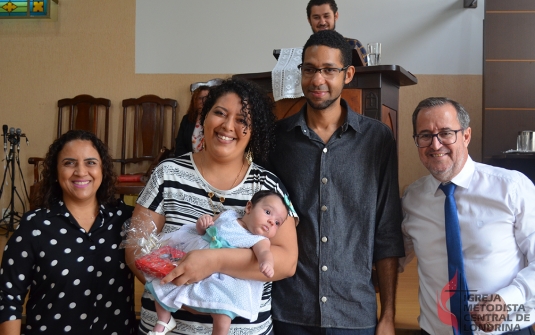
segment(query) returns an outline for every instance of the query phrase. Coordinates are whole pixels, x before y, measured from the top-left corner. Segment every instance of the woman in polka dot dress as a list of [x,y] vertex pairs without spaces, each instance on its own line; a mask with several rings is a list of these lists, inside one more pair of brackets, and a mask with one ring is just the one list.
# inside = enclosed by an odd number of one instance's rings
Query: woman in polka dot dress
[[39,209],[26,213],[5,247],[0,270],[0,335],[21,334],[21,321],[25,298],[29,290],[28,300],[26,304],[26,322],[23,331],[25,335],[40,334],[113,335],[134,334],[136,323],[134,309],[134,277],[124,260],[124,249],[120,249],[122,224],[131,214],[131,208],[115,200],[114,188],[115,180],[112,163],[107,147],[94,134],[84,131],[69,131],[56,140],[50,147],[44,162],[43,178],[37,200]]

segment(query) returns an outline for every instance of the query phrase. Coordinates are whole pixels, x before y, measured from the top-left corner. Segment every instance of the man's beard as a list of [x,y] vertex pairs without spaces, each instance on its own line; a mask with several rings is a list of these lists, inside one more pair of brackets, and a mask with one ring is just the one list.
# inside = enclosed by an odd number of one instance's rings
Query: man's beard
[[[336,23],[335,22],[332,28],[333,29],[328,29],[331,30],[336,30],[335,25],[336,27]],[[311,28],[314,34],[316,32],[314,30],[311,26]]]
[[330,100],[326,100],[320,103],[316,103],[307,97],[305,97],[308,104],[308,105],[317,110],[324,110],[328,108],[330,106],[337,100],[340,98],[341,94],[339,96],[335,98]]

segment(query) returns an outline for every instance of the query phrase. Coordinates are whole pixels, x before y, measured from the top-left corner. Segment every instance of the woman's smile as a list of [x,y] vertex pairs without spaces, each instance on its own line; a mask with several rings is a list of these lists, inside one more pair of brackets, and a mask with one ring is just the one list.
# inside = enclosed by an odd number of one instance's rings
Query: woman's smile
[[219,136],[217,137],[225,141],[231,141],[235,139],[232,137],[225,136],[220,134],[216,135]]

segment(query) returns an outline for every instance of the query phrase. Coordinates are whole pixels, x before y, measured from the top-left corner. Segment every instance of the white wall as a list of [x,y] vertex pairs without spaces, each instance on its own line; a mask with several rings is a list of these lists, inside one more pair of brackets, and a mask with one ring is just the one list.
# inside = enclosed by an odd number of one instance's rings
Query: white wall
[[[311,33],[306,17],[306,0],[136,0],[136,73],[208,73],[213,74],[261,72],[271,71],[277,62],[272,54],[273,49],[300,47],[304,44]],[[400,65],[414,74],[482,74],[482,35],[484,11],[484,2],[479,0],[477,9],[465,9],[461,0],[336,0],[340,11],[337,30],[345,36],[359,39],[363,43],[382,42],[382,64],[393,64]]]

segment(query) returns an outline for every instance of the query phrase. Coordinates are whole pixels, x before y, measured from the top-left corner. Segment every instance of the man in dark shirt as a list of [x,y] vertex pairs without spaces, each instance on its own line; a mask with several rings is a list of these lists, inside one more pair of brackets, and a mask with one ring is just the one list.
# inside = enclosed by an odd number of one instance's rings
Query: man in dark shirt
[[[389,128],[379,121],[355,113],[341,97],[342,88],[353,79],[355,69],[351,64],[351,49],[343,36],[332,30],[324,30],[312,35],[303,48],[303,61],[300,68],[302,76],[301,85],[307,102],[297,114],[278,122],[276,147],[270,158],[271,169],[280,177],[287,188],[300,219],[297,227],[299,258],[295,276],[274,283],[272,309],[276,334],[323,334],[327,330],[329,334],[394,334],[395,294],[398,258],[404,255],[401,227],[401,213],[397,172],[397,154],[395,140]],[[372,266],[374,262],[377,269],[381,306],[380,318],[377,324],[377,309],[375,289],[372,280]]]

